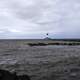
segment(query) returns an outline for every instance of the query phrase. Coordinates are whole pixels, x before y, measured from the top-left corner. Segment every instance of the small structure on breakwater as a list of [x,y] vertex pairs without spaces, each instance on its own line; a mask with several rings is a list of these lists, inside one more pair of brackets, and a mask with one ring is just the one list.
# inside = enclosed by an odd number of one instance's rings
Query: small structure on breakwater
[[51,40],[51,38],[49,38],[49,33],[46,33],[46,37],[43,39],[47,40]]

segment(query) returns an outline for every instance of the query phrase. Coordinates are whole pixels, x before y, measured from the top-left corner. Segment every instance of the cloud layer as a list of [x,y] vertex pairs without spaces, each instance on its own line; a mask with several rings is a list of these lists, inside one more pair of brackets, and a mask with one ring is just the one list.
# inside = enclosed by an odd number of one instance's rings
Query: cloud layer
[[80,7],[80,0],[0,0],[0,38],[41,38],[45,37],[45,35],[47,32],[51,34],[49,35],[54,38],[80,38]]

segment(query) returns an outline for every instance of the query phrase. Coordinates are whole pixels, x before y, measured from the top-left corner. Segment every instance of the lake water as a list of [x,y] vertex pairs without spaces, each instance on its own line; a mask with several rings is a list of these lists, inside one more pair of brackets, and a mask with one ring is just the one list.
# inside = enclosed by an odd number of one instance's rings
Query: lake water
[[0,46],[0,69],[6,69],[12,72],[16,71],[18,75],[22,74],[26,74],[30,75],[31,79],[34,80],[65,80],[63,79],[68,80],[72,80],[71,74],[75,73],[77,77],[73,79],[75,80],[80,80],[80,78],[78,79],[78,75],[80,74],[75,71],[76,72],[71,72],[69,71],[73,68],[78,68],[79,70],[80,60],[80,46],[35,46],[31,47],[26,44],[23,41],[22,43],[16,42],[10,42],[10,43],[8,42],[4,43],[4,42],[2,43],[1,41]]

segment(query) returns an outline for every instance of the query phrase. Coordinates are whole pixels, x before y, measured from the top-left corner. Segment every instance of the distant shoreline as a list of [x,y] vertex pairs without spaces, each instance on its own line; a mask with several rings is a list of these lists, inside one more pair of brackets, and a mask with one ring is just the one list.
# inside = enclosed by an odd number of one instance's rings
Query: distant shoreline
[[11,42],[11,43],[15,42],[16,44],[18,43],[21,44],[19,43],[24,43],[25,45],[34,46],[42,46],[55,45],[66,45],[73,46],[80,45],[80,39],[0,39],[0,42],[6,43],[7,44]]
[[29,41],[34,40],[39,40],[43,41],[43,40],[47,41],[51,41],[49,40],[54,41],[80,41],[80,39],[0,39],[0,41],[3,40],[31,40]]

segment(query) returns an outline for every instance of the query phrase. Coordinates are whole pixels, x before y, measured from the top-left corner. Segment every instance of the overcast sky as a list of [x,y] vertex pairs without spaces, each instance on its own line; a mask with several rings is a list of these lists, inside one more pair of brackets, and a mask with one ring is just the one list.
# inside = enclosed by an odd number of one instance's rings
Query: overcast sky
[[50,37],[57,38],[80,38],[80,0],[0,0],[0,38],[12,38],[10,39],[15,38],[43,38],[45,37],[47,32],[48,32]]

